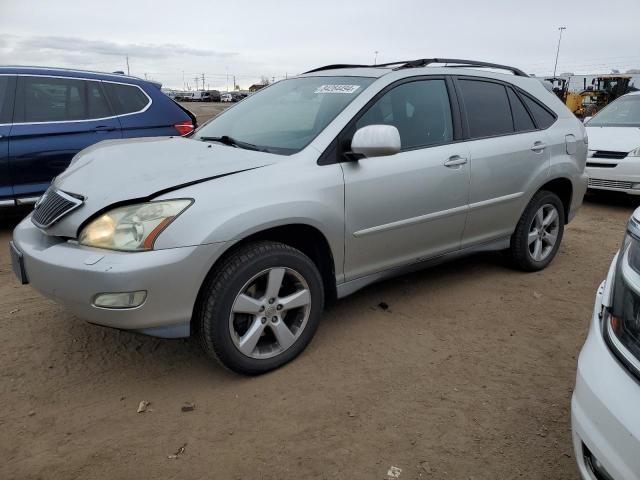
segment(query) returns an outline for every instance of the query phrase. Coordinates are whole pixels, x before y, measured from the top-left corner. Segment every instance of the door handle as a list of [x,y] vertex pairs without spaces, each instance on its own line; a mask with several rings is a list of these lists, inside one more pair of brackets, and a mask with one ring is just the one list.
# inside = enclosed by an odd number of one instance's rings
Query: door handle
[[542,152],[547,146],[546,144],[540,141],[536,141],[532,147],[531,146],[531,151],[533,151],[537,153]]
[[115,127],[107,126],[98,126],[94,128],[94,131],[98,132],[99,131],[105,131],[107,132],[116,130],[115,129]]
[[459,166],[467,163],[467,158],[459,156],[460,155],[454,155],[450,157],[444,162],[444,166],[451,168],[453,167],[457,167]]

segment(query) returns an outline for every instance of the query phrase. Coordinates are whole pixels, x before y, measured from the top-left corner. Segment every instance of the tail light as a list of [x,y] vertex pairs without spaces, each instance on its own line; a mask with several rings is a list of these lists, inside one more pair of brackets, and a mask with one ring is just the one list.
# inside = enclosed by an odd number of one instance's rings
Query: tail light
[[194,126],[192,122],[193,121],[188,120],[181,123],[175,124],[174,127],[182,137],[189,134],[194,131]]

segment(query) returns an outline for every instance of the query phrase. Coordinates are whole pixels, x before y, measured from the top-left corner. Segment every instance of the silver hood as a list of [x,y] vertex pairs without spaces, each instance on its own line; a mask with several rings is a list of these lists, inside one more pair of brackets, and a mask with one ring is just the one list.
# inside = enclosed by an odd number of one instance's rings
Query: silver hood
[[62,191],[84,197],[83,205],[46,230],[47,234],[75,238],[80,225],[88,218],[106,207],[121,202],[147,199],[162,193],[195,183],[272,164],[278,159],[277,155],[231,147],[211,142],[205,142],[176,137],[158,137],[103,141],[80,152],[66,171],[57,177],[53,186]]

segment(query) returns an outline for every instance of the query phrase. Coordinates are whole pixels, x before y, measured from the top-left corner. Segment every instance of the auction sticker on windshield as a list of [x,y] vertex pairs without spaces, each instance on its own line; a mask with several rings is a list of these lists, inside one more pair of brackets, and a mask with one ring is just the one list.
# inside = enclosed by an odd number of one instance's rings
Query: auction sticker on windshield
[[317,88],[313,93],[320,94],[331,94],[335,93],[340,94],[351,94],[361,87],[358,85],[349,85],[335,84],[333,85],[323,85]]

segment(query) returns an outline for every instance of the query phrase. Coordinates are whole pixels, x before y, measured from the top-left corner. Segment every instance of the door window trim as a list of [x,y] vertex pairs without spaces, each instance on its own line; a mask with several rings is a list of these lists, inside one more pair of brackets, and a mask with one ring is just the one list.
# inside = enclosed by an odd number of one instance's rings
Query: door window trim
[[355,126],[356,122],[379,100],[387,93],[398,86],[405,84],[419,81],[440,80],[444,81],[448,96],[452,122],[453,132],[453,139],[449,141],[426,145],[412,147],[400,150],[400,153],[458,143],[464,141],[463,131],[462,114],[456,92],[450,76],[446,75],[419,75],[403,78],[389,84],[376,93],[349,121],[329,144],[317,160],[317,165],[329,165],[333,164],[354,161],[343,156],[344,151],[340,151],[344,146],[345,138]]
[[[530,94],[524,91],[518,86],[508,82],[497,79],[484,77],[457,75],[453,75],[452,80],[459,98],[465,141],[472,141],[488,139],[546,130],[556,123],[558,118],[557,114]],[[507,91],[505,93],[509,102],[510,110],[512,116],[513,132],[480,137],[471,137],[468,122],[468,118],[466,108],[464,101],[461,97],[459,80],[469,80],[500,84],[506,89],[511,88],[522,103],[532,120],[535,126],[535,130],[515,131],[515,124],[513,118],[513,112]],[[523,98],[524,95],[536,103],[554,117],[554,121],[547,128],[541,128]]]
[[[7,124],[0,124],[1,125],[13,125],[17,126],[28,125],[36,125],[59,124],[93,122],[119,118],[143,113],[149,109],[153,102],[152,98],[138,85],[130,83],[107,80],[94,79],[79,77],[49,75],[27,74],[0,74],[3,76],[8,76],[12,75],[16,77],[41,77],[59,79],[66,79],[90,82],[96,82],[100,84],[101,92],[105,93],[102,83],[108,83],[129,86],[138,88],[144,94],[148,101],[144,108],[137,111],[118,115],[117,114],[109,116],[89,119],[69,120],[48,121],[40,122],[18,122]],[[104,95],[110,108],[114,111],[108,96]],[[14,102],[14,119],[15,117],[15,106],[18,102],[17,95],[15,95]],[[17,91],[17,84],[20,79],[16,79],[16,93]]]

